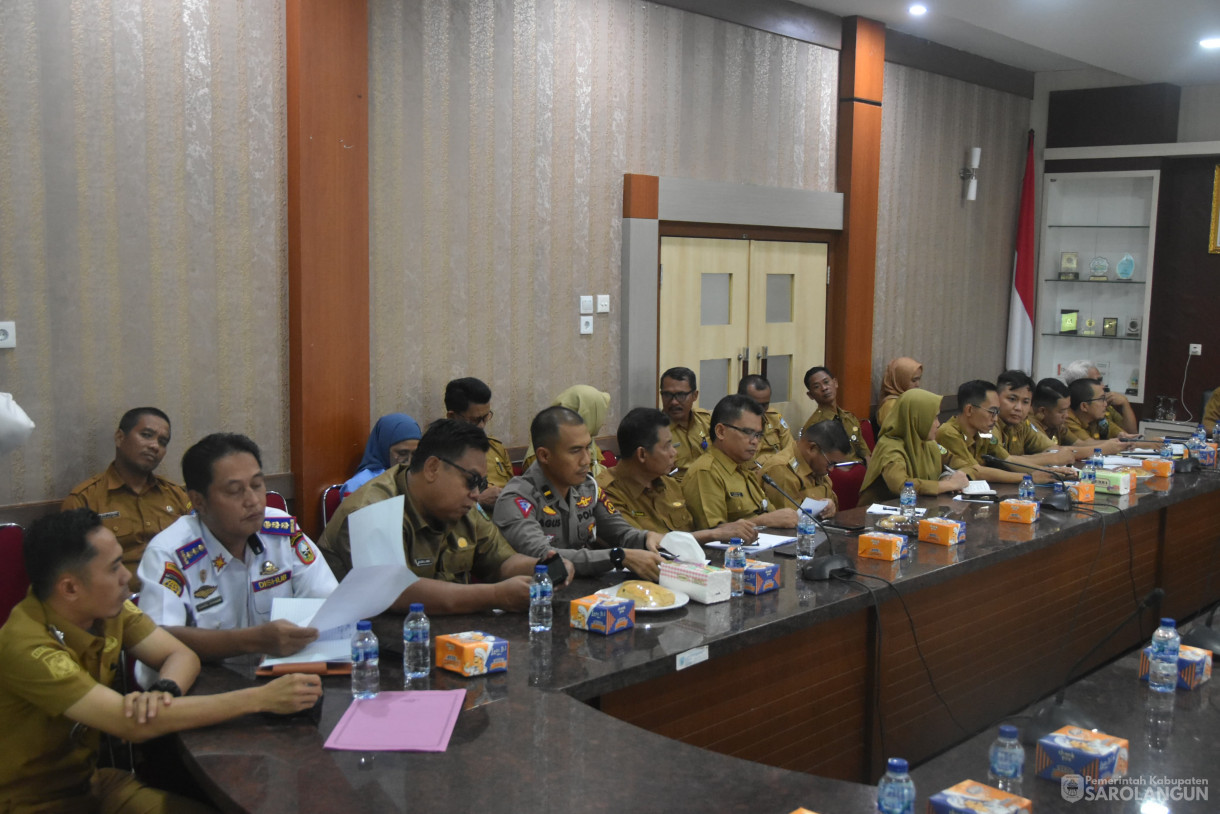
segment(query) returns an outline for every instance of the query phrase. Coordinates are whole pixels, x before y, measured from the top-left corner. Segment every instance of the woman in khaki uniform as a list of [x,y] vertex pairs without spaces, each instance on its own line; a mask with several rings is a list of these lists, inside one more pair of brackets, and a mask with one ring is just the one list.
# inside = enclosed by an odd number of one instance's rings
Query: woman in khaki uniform
[[881,401],[878,406],[876,415],[878,426],[883,426],[889,413],[894,407],[899,396],[910,389],[919,388],[923,371],[923,365],[910,357],[898,357],[890,361],[883,377],[881,388]]
[[956,470],[970,464],[952,456],[933,439],[940,425],[938,417],[942,396],[919,389],[911,389],[897,397],[882,427],[861,488],[860,505],[892,499],[898,496],[907,480],[913,481],[918,495],[933,495],[964,489],[968,481],[966,474],[958,471],[941,480],[940,475],[945,464]]

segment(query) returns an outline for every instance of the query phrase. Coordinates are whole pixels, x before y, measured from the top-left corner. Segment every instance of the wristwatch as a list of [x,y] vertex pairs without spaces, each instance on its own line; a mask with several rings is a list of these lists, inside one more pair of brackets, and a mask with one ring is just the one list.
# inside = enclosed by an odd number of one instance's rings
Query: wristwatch
[[615,570],[622,570],[625,558],[625,551],[620,547],[616,547],[611,549],[610,550],[610,557]]
[[160,679],[148,688],[148,692],[163,692],[168,693],[177,698],[181,697],[184,693],[176,682],[170,679]]

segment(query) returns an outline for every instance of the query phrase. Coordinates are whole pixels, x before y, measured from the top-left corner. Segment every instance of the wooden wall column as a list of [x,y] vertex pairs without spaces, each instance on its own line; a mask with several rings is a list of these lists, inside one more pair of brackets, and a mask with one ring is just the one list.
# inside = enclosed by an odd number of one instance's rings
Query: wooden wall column
[[311,537],[321,532],[320,496],[326,485],[345,480],[355,469],[366,439],[370,412],[368,134],[368,25],[366,0],[286,0],[287,65],[287,177],[289,257],[289,360],[291,465],[295,487],[295,512]]
[[881,23],[856,16],[843,18],[839,73],[839,94],[837,144],[837,189],[845,195],[843,236],[833,260],[827,307],[827,364],[841,383],[839,404],[863,418],[869,415],[871,397],[872,343],[882,104],[884,77],[885,28]]

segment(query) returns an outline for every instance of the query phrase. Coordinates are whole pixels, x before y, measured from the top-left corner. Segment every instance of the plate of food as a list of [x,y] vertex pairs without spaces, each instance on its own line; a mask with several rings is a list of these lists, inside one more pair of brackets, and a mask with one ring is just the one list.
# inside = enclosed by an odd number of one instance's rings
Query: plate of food
[[632,599],[635,603],[635,612],[658,612],[672,610],[685,606],[691,598],[683,592],[663,587],[655,583],[639,580],[628,580],[618,585],[598,590],[595,594],[606,597]]

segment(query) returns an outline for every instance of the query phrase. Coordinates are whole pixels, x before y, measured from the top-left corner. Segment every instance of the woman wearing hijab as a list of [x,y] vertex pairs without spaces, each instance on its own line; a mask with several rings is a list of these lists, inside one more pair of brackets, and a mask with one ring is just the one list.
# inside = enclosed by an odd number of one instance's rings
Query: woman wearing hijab
[[[604,426],[610,405],[610,394],[588,385],[575,385],[561,392],[552,406],[563,406],[573,410],[581,416],[591,436],[595,437]],[[606,469],[602,464],[602,452],[594,440],[590,446],[591,464],[590,473],[596,478]],[[523,469],[528,469],[535,459],[534,447],[531,443],[522,464]]]
[[364,454],[357,471],[343,486],[342,494],[344,498],[387,469],[397,464],[409,464],[412,452],[418,447],[422,434],[419,425],[414,419],[404,413],[392,413],[383,416],[377,420],[369,436]]
[[881,401],[877,407],[876,416],[878,426],[883,425],[887,416],[894,406],[897,398],[910,389],[919,388],[923,371],[923,365],[910,357],[899,357],[892,360],[888,365],[883,377],[881,388]]
[[860,506],[896,498],[907,480],[914,483],[918,495],[932,495],[964,489],[969,480],[965,473],[958,470],[945,479],[940,478],[944,465],[957,469],[971,464],[951,455],[933,439],[940,425],[938,418],[942,396],[915,388],[907,391],[894,400],[894,406],[882,427],[861,488]]

